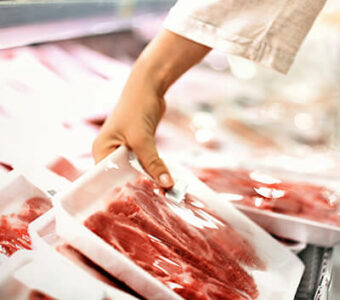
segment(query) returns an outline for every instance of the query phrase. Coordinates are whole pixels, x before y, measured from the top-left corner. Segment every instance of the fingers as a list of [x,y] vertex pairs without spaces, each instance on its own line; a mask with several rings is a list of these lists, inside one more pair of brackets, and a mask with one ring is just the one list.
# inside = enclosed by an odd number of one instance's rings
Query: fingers
[[136,154],[140,162],[145,170],[157,183],[159,185],[163,188],[169,189],[173,187],[174,182],[165,164],[159,157],[154,141],[153,137],[147,137],[143,138],[139,138],[134,141],[131,146],[132,149]]
[[92,147],[92,151],[95,163],[99,162],[119,147],[120,145],[125,144],[133,150],[136,154],[140,162],[145,170],[157,183],[157,184],[163,188],[168,189],[172,188],[174,184],[173,180],[164,162],[160,159],[152,136],[141,137],[141,135],[134,137],[126,142],[116,139],[109,138],[104,136],[98,136],[94,142]]

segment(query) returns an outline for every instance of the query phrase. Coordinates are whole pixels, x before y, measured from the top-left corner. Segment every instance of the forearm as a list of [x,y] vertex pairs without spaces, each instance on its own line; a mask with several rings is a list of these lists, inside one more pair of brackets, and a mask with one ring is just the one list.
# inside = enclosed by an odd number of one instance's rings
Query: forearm
[[125,145],[134,151],[145,170],[154,178],[161,187],[166,188],[171,188],[174,183],[164,163],[160,158],[157,151],[154,139],[154,135],[158,124],[164,112],[165,108],[164,94],[171,85],[186,71],[201,60],[211,49],[191,41],[168,31],[164,30],[149,44],[137,60],[132,70],[117,104],[105,122],[100,132],[93,145],[93,154],[96,162],[100,161],[115,149],[121,145]]
[[132,70],[128,84],[136,81],[146,81],[143,83],[151,84],[153,89],[157,92],[158,96],[162,97],[170,86],[183,74],[189,69],[200,61],[212,48],[199,44],[166,30],[162,30],[157,36],[145,49],[137,60]]

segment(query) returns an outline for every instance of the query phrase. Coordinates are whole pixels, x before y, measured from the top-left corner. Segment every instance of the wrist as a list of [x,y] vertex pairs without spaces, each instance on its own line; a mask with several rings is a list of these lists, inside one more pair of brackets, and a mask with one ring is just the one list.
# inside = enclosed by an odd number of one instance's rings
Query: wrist
[[191,67],[199,62],[211,49],[205,46],[192,41],[166,30],[165,30],[158,34],[144,50],[134,65],[130,78],[132,78],[134,82],[141,82],[146,85],[151,87],[158,97],[163,97],[169,87],[184,73]]
[[155,92],[158,97],[163,97],[169,87],[174,80],[173,66],[171,65],[171,61],[168,61],[162,58],[160,59],[154,56],[150,52],[146,50],[141,55],[136,62],[132,71],[137,78],[144,84],[149,85],[151,89]]

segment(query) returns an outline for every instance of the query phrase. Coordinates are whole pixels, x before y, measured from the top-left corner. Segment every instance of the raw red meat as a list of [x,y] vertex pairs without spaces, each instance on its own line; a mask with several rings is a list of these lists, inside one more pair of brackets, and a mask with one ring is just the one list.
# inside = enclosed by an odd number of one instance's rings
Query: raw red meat
[[52,207],[51,202],[47,199],[39,197],[34,197],[25,201],[22,207],[20,212],[17,214],[17,218],[22,221],[28,224],[33,221],[47,211]]
[[47,168],[53,172],[73,182],[74,181],[81,175],[81,172],[68,160],[63,157],[56,157],[54,160],[47,165]]
[[39,197],[34,197],[25,201],[19,213],[17,214],[14,213],[0,216],[0,253],[5,255],[10,256],[15,252],[20,249],[31,249],[31,242],[30,237],[27,231],[28,227],[28,224],[34,220],[52,207],[52,206],[49,200]]
[[0,216],[0,253],[9,256],[15,252],[20,249],[31,249],[31,243],[29,235],[27,231],[27,227],[21,222],[14,217],[10,216]]
[[263,269],[265,264],[258,257],[250,244],[227,223],[213,215],[202,202],[188,194],[182,204],[177,204],[165,197],[163,193],[151,180],[141,177],[134,184],[128,183],[123,187],[115,189],[111,203],[105,211],[98,212],[88,218],[84,223],[87,227],[160,281],[186,299],[255,299],[258,295],[257,287],[253,279],[243,267]]
[[339,205],[339,198],[334,192],[326,188],[307,183],[295,183],[282,181],[276,178],[265,176],[256,172],[250,172],[246,170],[214,169],[208,168],[206,169],[196,170],[196,174],[200,179],[217,192],[236,194],[235,203],[258,208],[261,209],[308,219],[337,226],[340,226]]

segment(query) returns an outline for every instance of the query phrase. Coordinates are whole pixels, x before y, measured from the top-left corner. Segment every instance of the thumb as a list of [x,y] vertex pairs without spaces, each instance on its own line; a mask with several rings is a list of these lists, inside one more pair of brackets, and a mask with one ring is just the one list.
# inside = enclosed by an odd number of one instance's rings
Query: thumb
[[153,137],[146,137],[148,138],[139,139],[136,143],[135,147],[130,147],[133,149],[146,172],[157,182],[157,184],[163,188],[168,189],[173,188],[174,182],[166,166],[162,160],[159,156],[155,145]]

